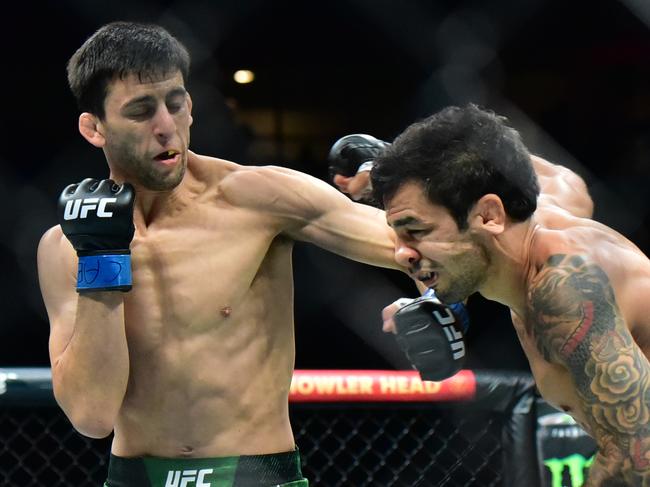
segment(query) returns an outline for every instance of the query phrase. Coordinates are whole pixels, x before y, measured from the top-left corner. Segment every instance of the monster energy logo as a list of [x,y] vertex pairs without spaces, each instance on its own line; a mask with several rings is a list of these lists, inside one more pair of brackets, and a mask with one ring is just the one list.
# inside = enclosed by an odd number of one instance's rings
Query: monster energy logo
[[548,467],[551,473],[551,487],[564,487],[562,483],[564,469],[568,467],[571,482],[569,487],[579,487],[583,485],[584,481],[584,470],[591,466],[594,460],[594,456],[588,459],[582,455],[578,454],[573,454],[564,458],[552,458],[544,460],[544,464]]

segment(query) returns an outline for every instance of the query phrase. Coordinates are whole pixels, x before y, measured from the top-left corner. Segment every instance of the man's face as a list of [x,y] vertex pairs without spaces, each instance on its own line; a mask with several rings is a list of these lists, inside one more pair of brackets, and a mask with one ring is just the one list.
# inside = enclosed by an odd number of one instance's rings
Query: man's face
[[395,258],[398,263],[408,269],[413,278],[421,281],[428,287],[434,288],[439,299],[448,304],[462,301],[478,290],[486,276],[489,260],[486,252],[471,235],[469,231],[460,232],[455,221],[447,209],[442,206],[432,204],[427,198],[421,185],[415,182],[405,182],[392,198],[385,202],[387,222],[395,231],[397,236]]
[[104,150],[113,173],[145,188],[156,191],[164,191],[172,189],[178,185],[182,179],[187,165],[187,154],[189,143],[189,129],[192,121],[191,114],[191,100],[184,87],[183,79],[181,73],[177,73],[158,81],[141,83],[136,76],[130,75],[124,79],[116,79],[109,86],[105,104],[106,113],[105,120],[99,122],[98,129],[103,132],[105,140]]

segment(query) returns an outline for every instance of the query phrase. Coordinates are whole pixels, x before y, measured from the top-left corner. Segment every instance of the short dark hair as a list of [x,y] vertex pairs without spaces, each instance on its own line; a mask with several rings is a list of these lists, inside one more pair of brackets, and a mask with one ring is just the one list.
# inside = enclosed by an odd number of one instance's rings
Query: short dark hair
[[411,181],[421,183],[430,201],[448,209],[461,230],[466,229],[469,210],[485,194],[493,193],[500,197],[510,218],[516,221],[524,221],[535,211],[539,192],[539,184],[530,159],[530,154],[517,131],[507,125],[507,119],[488,110],[484,110],[473,104],[462,107],[448,107],[421,121],[410,125],[376,160],[371,175],[374,199],[382,204],[394,196],[402,184]]
[[189,73],[190,56],[186,48],[166,30],[158,25],[119,21],[107,24],[97,30],[73,55],[68,62],[67,67],[68,82],[80,110],[90,112],[102,119],[105,115],[104,103],[109,83],[117,78],[123,79],[129,75],[134,74],[142,81],[149,80],[158,80],[175,71],[180,71],[186,81]]

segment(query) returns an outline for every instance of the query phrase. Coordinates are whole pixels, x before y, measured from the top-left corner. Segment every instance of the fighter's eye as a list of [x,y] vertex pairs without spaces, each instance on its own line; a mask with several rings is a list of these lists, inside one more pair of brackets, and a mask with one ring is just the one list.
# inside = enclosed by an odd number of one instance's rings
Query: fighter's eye
[[168,104],[168,111],[173,114],[174,114],[180,111],[183,106],[182,104],[178,103],[174,103],[172,104]]
[[411,237],[416,237],[421,236],[427,233],[427,230],[421,229],[408,229],[407,231],[406,229],[406,234]]
[[144,119],[149,118],[154,115],[155,109],[147,106],[134,107],[134,108],[128,112],[128,116],[134,119]]

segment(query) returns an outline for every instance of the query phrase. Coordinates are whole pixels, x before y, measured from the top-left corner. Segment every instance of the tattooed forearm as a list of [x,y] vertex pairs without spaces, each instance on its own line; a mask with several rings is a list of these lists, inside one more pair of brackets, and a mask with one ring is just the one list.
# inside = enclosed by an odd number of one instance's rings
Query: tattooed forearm
[[647,358],[635,343],[621,315],[609,280],[602,268],[575,255],[553,255],[536,278],[529,292],[530,317],[538,348],[546,360],[566,366],[573,378],[591,429],[600,447],[601,459],[593,468],[597,470],[620,455],[620,472],[627,479],[644,479],[629,485],[650,485],[650,365]]

